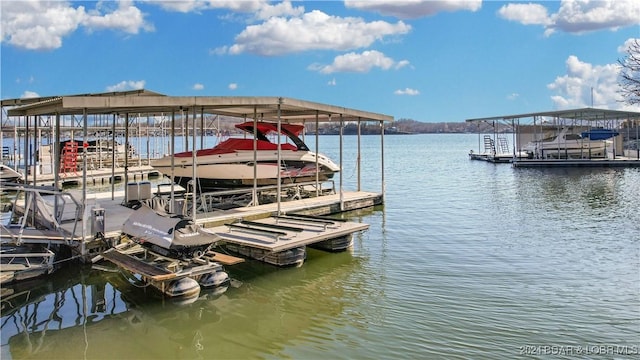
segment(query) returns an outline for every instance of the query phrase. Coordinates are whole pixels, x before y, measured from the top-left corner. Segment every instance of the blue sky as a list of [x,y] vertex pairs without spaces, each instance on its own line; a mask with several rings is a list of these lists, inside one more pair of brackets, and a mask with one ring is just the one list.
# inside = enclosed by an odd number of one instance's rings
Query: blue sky
[[1,0],[1,98],[12,98],[105,92],[143,88],[172,96],[282,96],[393,115],[396,119],[412,119],[425,122],[460,121],[470,118],[592,106],[602,108],[640,111],[638,107],[624,106],[617,92],[618,60],[624,58],[629,41],[640,37],[640,0],[512,2],[471,0],[416,1],[299,1],[289,2],[245,1],[22,1]]

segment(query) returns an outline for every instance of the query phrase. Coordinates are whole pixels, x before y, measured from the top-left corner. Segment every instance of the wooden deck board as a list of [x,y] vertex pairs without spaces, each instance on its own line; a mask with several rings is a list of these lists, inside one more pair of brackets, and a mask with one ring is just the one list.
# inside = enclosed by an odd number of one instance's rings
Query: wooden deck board
[[116,251],[108,251],[101,254],[104,258],[129,271],[142,275],[155,281],[165,281],[176,277],[176,274],[165,269],[162,269],[144,262],[133,257]]
[[234,265],[246,261],[242,258],[237,257],[212,251],[209,251],[204,257],[210,261],[218,262],[219,263],[223,265]]

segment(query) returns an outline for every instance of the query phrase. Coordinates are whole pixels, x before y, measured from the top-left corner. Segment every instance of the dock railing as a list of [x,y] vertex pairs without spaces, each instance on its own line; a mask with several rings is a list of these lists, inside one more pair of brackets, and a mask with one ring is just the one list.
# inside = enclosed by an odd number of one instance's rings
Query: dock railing
[[[195,197],[197,213],[205,213],[239,207],[260,205],[260,203],[269,203],[277,201],[277,185],[257,186],[255,201],[253,199],[253,188],[233,189],[199,193]],[[161,189],[172,186],[169,184],[158,184],[158,190],[153,198],[148,200],[148,205],[156,211],[168,211],[171,199],[173,199],[171,212],[187,216],[191,216],[194,193],[190,186],[186,191],[182,188],[173,192],[175,196],[171,197],[171,192]],[[330,179],[317,184],[316,181],[285,184],[281,184],[281,201],[297,200],[307,197],[319,196],[336,193],[335,182]]]
[[[9,238],[2,238],[2,242],[12,242],[19,245],[23,243],[63,243],[70,246],[76,239],[75,234],[78,229],[78,224],[82,219],[82,206],[70,193],[63,191],[41,187],[18,184],[4,184],[1,190],[14,193],[14,198],[11,208],[8,224],[2,224],[2,233]],[[73,223],[70,232],[61,226],[65,223]],[[47,200],[43,196],[51,196]]]

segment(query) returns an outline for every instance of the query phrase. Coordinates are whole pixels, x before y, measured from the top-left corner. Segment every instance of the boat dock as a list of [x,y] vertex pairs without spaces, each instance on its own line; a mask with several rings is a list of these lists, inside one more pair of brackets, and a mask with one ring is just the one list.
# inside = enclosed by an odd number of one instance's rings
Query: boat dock
[[483,139],[484,149],[482,152],[474,152],[474,150],[470,150],[469,157],[472,160],[480,160],[495,163],[508,163],[512,161],[514,156],[510,149],[508,139],[502,134],[496,136],[484,135]]
[[[74,243],[79,248],[84,247],[85,251],[77,255],[92,257],[104,250],[105,242],[116,245],[122,235],[122,226],[134,210],[126,205],[124,191],[93,193],[86,195],[85,210],[88,214],[85,222],[78,212],[82,194],[80,190],[69,190],[58,193],[57,197],[75,200],[67,202],[69,206],[55,218],[52,216],[38,221],[46,221],[53,224],[52,229],[31,229],[3,226],[2,231],[3,239],[13,238],[22,243],[47,243],[52,241],[67,245]],[[288,214],[320,216],[381,205],[383,201],[382,194],[360,191],[351,191],[342,193],[282,202],[215,210],[197,214],[195,222],[208,231],[213,228],[225,227],[224,233],[228,232],[227,224],[264,219],[278,215],[278,206],[281,214]],[[323,234],[316,237],[306,238],[300,245],[305,245],[324,240],[328,237],[342,236],[345,227],[339,227],[339,232],[331,231],[336,228],[309,219],[313,229],[322,224]],[[52,213],[54,198],[45,195],[56,193],[50,190],[33,201],[39,204],[39,218]],[[16,208],[22,213],[32,206],[18,201]],[[157,195],[153,192],[153,197],[149,199],[152,203]],[[35,187],[32,191],[46,191]],[[356,231],[362,230],[357,226],[352,229]],[[20,186],[16,189],[30,189]],[[309,233],[316,232],[308,229]]]
[[640,167],[640,160],[638,159],[622,157],[617,157],[614,159],[519,159],[512,162],[513,166],[519,168],[531,168],[535,167],[540,168],[574,167],[574,168],[578,167],[583,168],[587,167],[596,168],[600,167],[609,168]]
[[[57,191],[38,187],[16,185],[10,191],[26,193],[14,202],[12,218],[20,221],[1,226],[3,242],[9,241],[20,246],[68,246],[74,258],[79,258],[84,262],[96,262],[103,259],[139,276],[147,283],[171,297],[196,295],[204,287],[220,286],[228,279],[221,265],[236,265],[245,259],[224,253],[230,251],[238,255],[255,259],[279,266],[301,266],[306,258],[306,246],[332,251],[342,251],[351,246],[354,233],[368,229],[369,225],[321,216],[340,212],[373,207],[383,203],[382,195],[363,191],[348,192],[267,204],[220,209],[196,214],[195,223],[218,240],[214,245],[225,251],[209,251],[194,259],[174,259],[145,249],[131,240],[123,231],[123,225],[135,211],[126,200],[124,191],[88,193],[82,207],[82,190]],[[20,254],[3,254],[2,284],[52,272],[53,255],[41,261],[42,255],[25,251]],[[161,198],[168,195],[160,191],[161,185],[145,203],[162,203]],[[30,265],[24,260],[38,255],[39,264]],[[13,266],[10,273],[4,271],[10,262],[21,266],[22,272]],[[37,227],[29,226],[36,223]]]
[[[24,196],[17,196],[12,208],[11,224],[2,225],[2,237],[16,244],[67,246],[83,262],[106,260],[143,278],[147,282],[170,296],[182,296],[200,287],[220,283],[225,279],[219,266],[236,264],[243,259],[211,250],[219,246],[242,255],[281,266],[300,265],[306,257],[305,247],[312,246],[331,251],[341,251],[352,245],[353,234],[368,229],[367,224],[321,217],[338,213],[382,205],[384,200],[384,131],[380,136],[380,193],[363,191],[360,178],[361,165],[360,128],[366,122],[384,123],[394,121],[392,116],[284,97],[168,96],[143,89],[120,92],[1,100],[7,115],[6,128],[13,136],[15,166],[24,170],[23,184],[6,190],[29,193]],[[206,149],[205,139],[221,120],[241,120],[247,123],[270,122],[280,131],[295,126],[301,131],[314,128],[317,135],[320,122],[340,124],[339,158],[342,163],[344,123],[358,123],[357,162],[355,166],[357,182],[355,191],[343,190],[343,168],[334,164],[330,174],[319,174],[319,156],[315,156],[315,171],[298,176],[293,170],[309,171],[312,167],[297,169],[280,157],[285,148],[280,139],[272,144],[276,158],[256,160],[258,139],[253,143],[254,159],[240,160],[234,167],[245,171],[250,168],[277,169],[270,164],[279,164],[287,171],[274,171],[275,177],[263,176],[241,177],[243,188],[232,188],[214,193],[204,192],[220,186],[202,187],[203,181],[216,178],[197,173],[199,165],[193,155]],[[163,174],[191,179],[183,188],[178,180],[152,192],[150,179],[160,174],[148,164],[159,157],[173,160]],[[149,207],[161,218],[152,223],[136,222],[134,214],[139,214],[137,205]],[[193,166],[188,174],[183,170],[184,164],[173,162],[179,153],[192,153]],[[184,232],[187,227],[205,233],[202,248],[188,242],[196,237]],[[111,187],[111,191],[91,190],[90,186],[112,184],[124,181],[124,191]],[[142,235],[125,234],[125,226],[136,226]],[[307,145],[298,138],[293,140],[299,148],[308,151]],[[153,233],[158,243],[147,240],[148,233]],[[319,142],[316,134],[315,151],[320,154]],[[138,138],[138,146],[133,149],[132,138]],[[326,180],[332,182],[329,189],[322,187]],[[170,222],[174,225],[167,232],[164,225]],[[76,185],[81,189],[71,189],[64,185]],[[139,244],[128,249],[130,241]],[[31,146],[35,149],[35,155],[28,151]],[[340,184],[337,192],[334,180]],[[173,241],[180,237],[177,246]]]
[[500,154],[482,153],[478,153],[470,152],[468,157],[472,160],[479,160],[494,163],[511,163],[513,160],[513,155],[509,154]]
[[295,215],[284,215],[280,216],[272,216],[254,221],[242,220],[204,230],[220,237],[230,251],[275,265],[282,266],[301,265],[306,257],[305,245],[329,251],[341,251],[349,248],[352,244],[354,233],[368,229],[368,224],[344,221],[337,219]]
[[[480,160],[495,163],[510,163],[516,168],[541,167],[640,167],[640,112],[590,108],[582,108],[470,119],[465,121],[478,124],[478,151],[471,150],[468,157],[472,160]],[[508,144],[507,135],[512,137],[512,148]],[[484,136],[484,143],[481,138],[483,132],[493,132]]]

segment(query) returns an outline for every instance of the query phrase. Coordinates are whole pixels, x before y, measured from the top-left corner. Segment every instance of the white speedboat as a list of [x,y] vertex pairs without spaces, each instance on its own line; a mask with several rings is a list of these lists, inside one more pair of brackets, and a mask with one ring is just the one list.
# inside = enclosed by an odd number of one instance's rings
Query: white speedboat
[[[270,134],[278,134],[278,124],[269,122],[258,122],[256,129],[257,139],[249,138],[230,138],[211,148],[196,151],[196,183],[200,189],[206,190],[252,186],[255,178],[258,185],[267,185],[276,184],[279,175],[282,183],[315,181],[317,172],[320,182],[332,178],[334,174],[340,171],[340,167],[326,156],[312,152],[298,136],[304,128],[301,124],[281,124],[281,134],[287,137],[287,141],[280,144],[280,165],[278,165],[278,144],[270,141],[266,136]],[[173,157],[174,166],[172,170],[172,156],[169,155],[151,162],[152,167],[169,177],[173,174],[173,181],[185,187],[193,176],[193,155],[191,151],[176,153]],[[254,131],[254,122],[244,122],[235,126],[251,135]],[[254,142],[256,150],[254,155]]]
[[540,140],[529,142],[521,149],[527,152],[529,158],[596,158],[605,156],[605,142],[602,140],[592,140],[588,138],[584,138],[579,134],[569,133],[567,127],[563,127],[558,134]]

